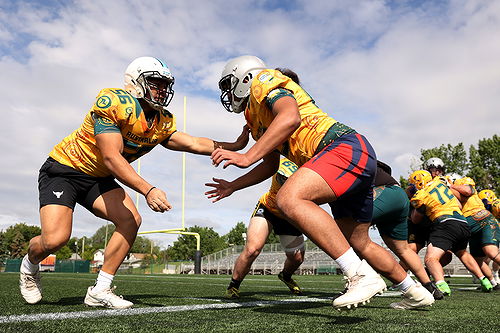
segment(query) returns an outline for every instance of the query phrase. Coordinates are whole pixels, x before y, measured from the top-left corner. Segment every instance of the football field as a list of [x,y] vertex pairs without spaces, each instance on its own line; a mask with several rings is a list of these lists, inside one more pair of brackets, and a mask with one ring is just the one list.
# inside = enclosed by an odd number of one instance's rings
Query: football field
[[93,284],[96,274],[47,273],[42,275],[43,299],[40,304],[30,305],[24,303],[18,289],[18,273],[0,273],[0,332],[208,332],[446,332],[500,332],[500,291],[486,294],[476,290],[470,278],[449,278],[452,295],[425,310],[409,311],[389,309],[389,304],[400,299],[399,292],[389,291],[372,299],[371,303],[353,311],[339,312],[331,307],[332,294],[343,289],[342,276],[327,275],[321,276],[297,276],[296,279],[305,292],[305,296],[292,296],[276,276],[247,276],[241,287],[241,298],[235,301],[222,299],[230,276],[184,275],[118,275],[115,279],[116,293],[135,303],[134,308],[123,310],[110,310],[83,306],[83,300],[87,287]]

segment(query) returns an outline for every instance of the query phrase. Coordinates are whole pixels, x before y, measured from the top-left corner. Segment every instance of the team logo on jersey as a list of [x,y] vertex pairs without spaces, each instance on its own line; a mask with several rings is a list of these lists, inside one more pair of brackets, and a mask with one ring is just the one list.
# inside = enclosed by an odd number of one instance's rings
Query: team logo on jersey
[[100,97],[99,97],[96,103],[96,106],[102,109],[108,108],[111,104],[111,98],[107,96],[102,96]]
[[53,191],[53,194],[59,199],[62,195],[64,192],[65,191],[61,191],[59,192]]
[[272,79],[272,75],[269,73],[265,72],[259,76],[258,79],[259,81],[265,83],[263,82],[270,81]]

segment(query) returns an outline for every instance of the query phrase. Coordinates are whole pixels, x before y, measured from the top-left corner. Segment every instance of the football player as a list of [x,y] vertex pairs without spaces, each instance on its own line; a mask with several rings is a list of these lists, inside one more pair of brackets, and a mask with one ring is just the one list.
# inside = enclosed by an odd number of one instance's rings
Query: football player
[[[486,257],[490,259],[495,263],[500,264],[500,256],[497,237],[500,233],[498,230],[498,222],[494,217],[485,207],[478,195],[475,188],[475,183],[473,179],[469,177],[463,177],[455,180],[451,179],[452,183],[451,188],[459,192],[463,215],[466,217],[471,232],[471,236],[469,242],[469,251],[481,268],[483,272],[490,281],[495,290],[500,288],[493,277],[491,270],[485,262]],[[484,289],[485,285],[482,285],[483,291],[489,291]]]
[[[410,204],[406,192],[400,187],[398,182],[391,176],[391,167],[381,161],[377,161],[377,171],[374,183],[374,204],[372,224],[376,225],[384,242],[415,275],[422,285],[418,284],[412,285],[410,290],[402,290],[404,296],[406,294],[413,295],[403,299],[402,302],[392,303],[390,307],[401,309],[411,309],[431,305],[435,299],[443,299],[443,294],[431,281],[417,253],[410,248],[407,240],[408,236],[408,219]],[[396,284],[392,287],[397,290],[400,286]],[[423,286],[429,292],[423,291]]]
[[83,124],[54,147],[39,172],[39,188],[40,214],[42,234],[31,239],[27,254],[22,261],[20,277],[20,287],[23,298],[30,304],[38,303],[42,297],[38,264],[46,257],[66,244],[71,235],[73,210],[77,202],[96,216],[111,221],[116,227],[105,249],[105,259],[94,286],[88,288],[84,303],[89,306],[100,306],[114,308],[130,308],[133,303],[115,295],[111,286],[115,273],[134,242],[142,220],[131,198],[115,179],[144,196],[149,207],[156,212],[165,212],[173,209],[164,191],[148,182],[137,173],[130,163],[160,145],[168,149],[208,155],[217,147],[223,147],[230,150],[243,148],[248,142],[248,132],[246,128],[235,143],[217,142],[206,138],[194,137],[176,130],[175,116],[166,109],[173,96],[174,77],[165,62],[153,57],[140,57],[131,62],[125,72],[125,88],[103,88],[84,119]]
[[484,205],[487,210],[492,211],[492,204],[495,199],[497,199],[495,192],[489,189],[483,189],[485,190],[481,190],[478,194],[479,198],[482,200]]
[[465,218],[462,213],[460,203],[448,186],[447,180],[443,177],[438,177],[432,178],[431,174],[425,170],[417,170],[410,175],[409,182],[414,186],[417,191],[410,201],[414,209],[412,213],[412,222],[417,224],[421,221],[423,216],[428,216],[432,222],[427,249],[425,257],[425,263],[431,274],[434,278],[437,286],[445,295],[450,295],[451,291],[448,285],[444,280],[444,271],[439,259],[450,249],[460,259],[467,269],[477,277],[481,282],[485,289],[492,289],[490,281],[484,276],[474,258],[466,251],[467,245],[470,235],[470,231]]
[[242,252],[235,263],[231,280],[225,294],[225,298],[239,298],[240,294],[240,284],[248,273],[252,264],[260,253],[266,242],[266,240],[272,230],[279,236],[281,245],[286,255],[283,270],[279,273],[278,278],[285,283],[292,293],[296,295],[301,295],[302,291],[292,276],[302,263],[304,259],[305,248],[303,234],[286,220],[277,206],[276,201],[276,195],[278,191],[288,178],[298,169],[296,164],[285,158],[281,158],[278,172],[272,177],[272,181],[270,189],[259,200],[251,218],[247,232],[247,238],[245,246]]
[[[229,61],[224,68],[219,85],[221,92],[221,101],[227,112],[244,113],[255,143],[245,154],[238,154],[219,148],[211,155],[214,165],[223,164],[223,168],[232,165],[245,169],[262,160],[255,168],[232,182],[235,189],[241,189],[258,183],[272,176],[278,167],[280,153],[298,165],[299,169],[290,177],[277,194],[277,203],[284,216],[325,252],[336,261],[348,279],[348,291],[333,301],[334,308],[352,308],[365,303],[376,294],[386,289],[385,283],[370,265],[387,274],[395,281],[402,282],[408,275],[397,263],[389,252],[370,240],[368,232],[372,216],[373,204],[372,185],[376,170],[376,157],[373,149],[366,138],[348,126],[330,117],[317,106],[309,94],[292,80],[278,71],[269,68],[256,56],[242,56]],[[216,201],[229,195],[217,184],[210,184],[214,189],[205,193]],[[319,205],[329,203],[335,218],[326,213]],[[361,261],[354,249],[366,260]]]
[[424,164],[425,169],[430,173],[433,178],[437,176],[443,176],[445,175],[445,171],[446,169],[444,163],[441,159],[436,157],[432,157],[427,160]]
[[[499,202],[497,198],[495,192],[489,189],[484,189],[479,192],[478,195],[487,210],[490,211],[497,220],[498,224],[497,230],[500,230],[500,209],[499,205],[500,201]],[[496,281],[500,285],[500,277],[499,271],[500,267],[497,263],[493,262],[492,265],[492,270]],[[500,238],[500,233],[497,233],[496,238],[498,241]],[[496,205],[493,204],[496,203]]]

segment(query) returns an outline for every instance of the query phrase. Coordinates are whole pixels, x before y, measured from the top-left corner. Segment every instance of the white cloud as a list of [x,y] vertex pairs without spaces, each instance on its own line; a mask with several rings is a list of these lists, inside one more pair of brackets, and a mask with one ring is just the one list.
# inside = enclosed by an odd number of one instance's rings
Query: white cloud
[[[420,149],[461,142],[467,146],[497,133],[496,112],[500,103],[500,3],[487,1],[448,1],[437,6],[434,2],[338,1],[297,1],[271,10],[267,1],[249,2],[150,1],[146,3],[108,0],[105,6],[99,1],[64,3],[55,9],[20,1],[0,13],[0,70],[4,79],[0,83],[0,96],[6,125],[1,133],[4,155],[0,188],[0,229],[19,221],[38,224],[37,172],[52,147],[78,126],[101,87],[121,86],[124,69],[133,58],[144,55],[158,56],[168,63],[176,77],[175,94],[171,109],[178,117],[178,128],[182,128],[183,96],[187,96],[188,108],[187,133],[222,140],[231,140],[237,137],[244,122],[243,116],[226,113],[218,100],[217,82],[226,59],[243,54],[254,54],[264,59],[270,67],[284,66],[297,70],[305,87],[323,109],[333,117],[352,126],[367,136],[374,146],[380,159],[392,165],[395,176],[407,176],[412,158],[418,156]],[[224,234],[238,221],[247,220],[257,199],[268,188],[266,184],[240,192],[214,205],[204,198],[204,183],[214,176],[231,179],[245,172],[237,169],[213,169],[207,157],[187,156],[186,225],[196,224],[210,226]],[[144,177],[165,190],[175,209],[162,215],[151,212],[140,198],[140,210],[144,218],[143,230],[179,226],[181,219],[181,154],[158,147],[142,160]],[[74,236],[90,235],[104,223],[79,207],[75,212]],[[173,236],[158,235],[152,237],[165,245]]]

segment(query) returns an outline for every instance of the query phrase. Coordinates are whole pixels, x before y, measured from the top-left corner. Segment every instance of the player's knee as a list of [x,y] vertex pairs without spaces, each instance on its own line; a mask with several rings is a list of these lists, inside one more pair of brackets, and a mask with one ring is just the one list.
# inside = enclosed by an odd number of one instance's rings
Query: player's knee
[[433,264],[434,263],[439,263],[439,258],[431,256],[430,257],[426,257],[424,258],[424,262],[425,266],[429,267],[428,266]]
[[289,195],[280,191],[277,195],[276,200],[277,205],[280,210],[287,216],[289,216],[293,215],[293,210],[296,205],[294,202],[293,198]]
[[63,236],[65,235],[57,236],[54,235],[50,237],[44,237],[42,238],[42,242],[43,250],[48,253],[53,253],[57,251],[63,247],[67,244],[69,240],[69,236]]
[[304,260],[304,251],[298,250],[296,250],[293,256],[293,260],[298,264],[302,264]]
[[244,252],[247,257],[251,259],[254,259],[258,257],[261,251],[261,248],[253,246],[248,246],[246,247]]
[[117,229],[125,230],[128,232],[126,233],[131,233],[136,234],[138,231],[140,227],[142,222],[142,218],[139,213],[135,213],[137,214],[128,214],[119,218],[118,218],[114,221],[113,222],[115,225]]

